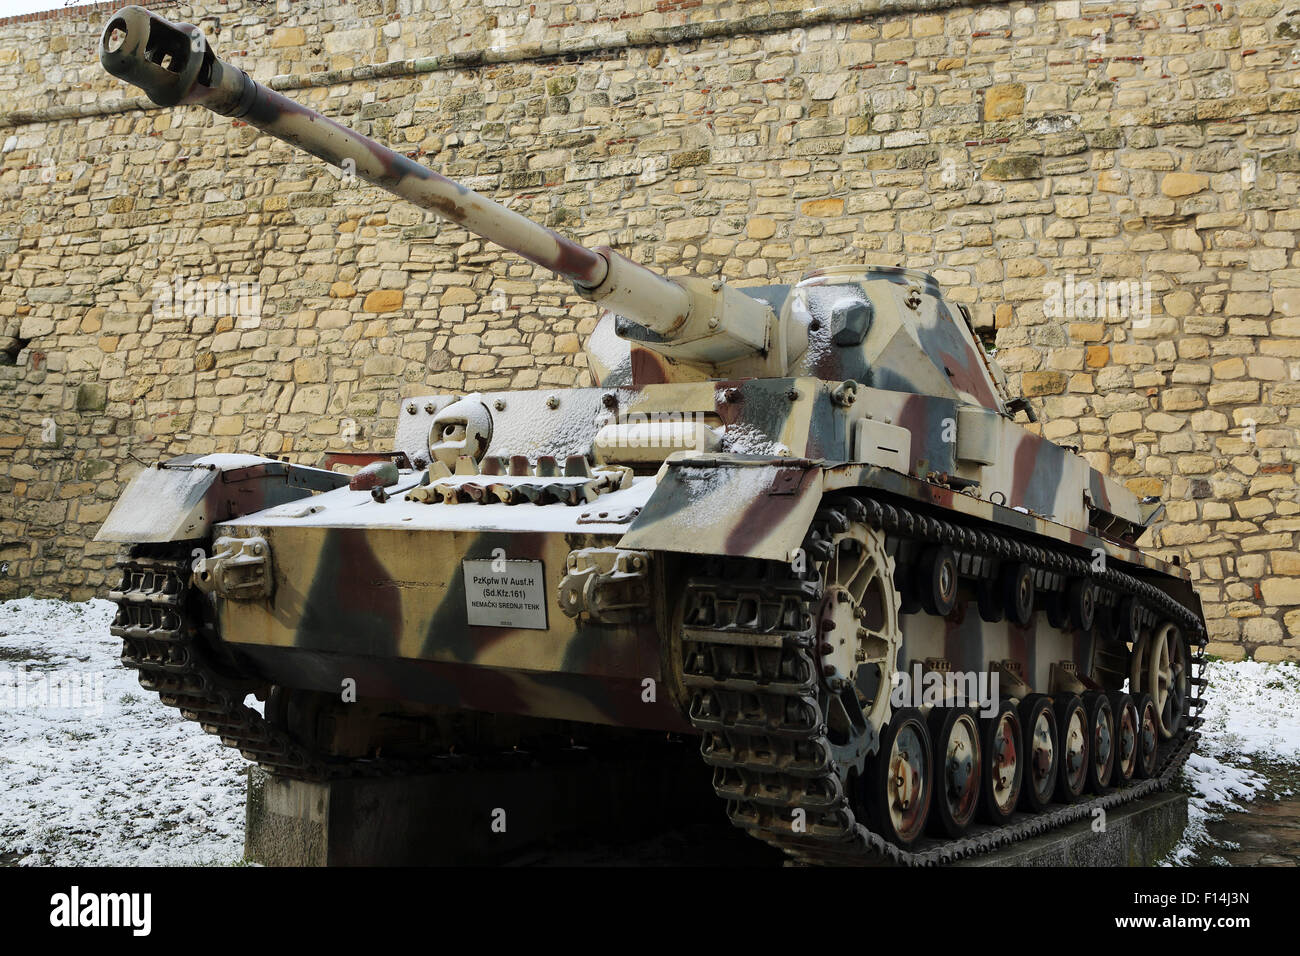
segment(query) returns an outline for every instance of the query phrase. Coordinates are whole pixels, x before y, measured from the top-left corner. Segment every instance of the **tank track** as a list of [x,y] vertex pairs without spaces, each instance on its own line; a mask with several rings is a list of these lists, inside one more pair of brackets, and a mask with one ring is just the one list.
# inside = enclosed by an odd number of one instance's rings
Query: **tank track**
[[[1196,745],[1201,699],[1188,695],[1188,717],[1179,733],[1159,747],[1155,775],[1101,795],[1034,814],[1019,812],[1004,826],[974,824],[964,837],[952,841],[922,837],[908,850],[891,843],[860,822],[832,761],[832,744],[817,703],[816,606],[822,587],[815,571],[798,575],[786,564],[745,559],[716,559],[706,563],[706,574],[688,578],[683,638],[684,680],[690,694],[689,719],[702,734],[701,754],[714,771],[714,789],[725,802],[732,823],[800,862],[825,865],[885,862],[914,866],[946,864],[1024,840],[1167,788]],[[1038,569],[1070,576],[1089,576],[1115,599],[1129,594],[1183,627],[1191,645],[1203,649],[1191,657],[1190,688],[1203,688],[1205,629],[1198,615],[1160,590],[1116,568],[1094,574],[1088,562],[1059,548],[1021,542],[999,533],[968,528],[903,507],[872,499],[844,498],[822,505],[805,541],[805,550],[816,556],[817,542],[830,539],[829,529],[844,526],[848,513],[891,538],[951,546],[962,556],[1024,561]],[[795,833],[793,810],[804,810],[802,832]]]
[[332,775],[330,767],[244,702],[249,690],[223,675],[210,658],[212,627],[192,607],[197,598],[189,582],[191,570],[187,559],[173,554],[147,555],[133,552],[117,559],[124,579],[108,596],[119,607],[110,632],[123,640],[122,663],[137,672],[142,688],[157,693],[165,705],[179,709],[182,715],[275,774],[300,779],[321,779]]

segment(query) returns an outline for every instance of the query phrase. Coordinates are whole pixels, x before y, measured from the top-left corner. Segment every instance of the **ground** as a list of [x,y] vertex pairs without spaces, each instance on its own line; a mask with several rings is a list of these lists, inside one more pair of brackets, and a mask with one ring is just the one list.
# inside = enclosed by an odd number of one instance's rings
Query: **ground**
[[82,603],[23,599],[0,603],[0,862],[28,865],[103,865],[228,864],[240,861],[243,849],[245,760],[140,688],[135,675],[120,664],[121,643],[108,633],[115,606],[101,599]]
[[[114,606],[102,599],[83,603],[25,599],[0,603],[0,865],[233,865],[243,858],[245,760],[139,688],[135,675],[119,664],[120,643],[108,634]],[[1188,762],[1182,784],[1192,796],[1189,828],[1169,864],[1294,865],[1300,862],[1300,665],[1215,662],[1210,665],[1204,742]],[[670,834],[646,844],[645,863],[681,861],[682,848],[699,844],[690,834]],[[714,849],[733,846],[732,841],[718,841]]]
[[1214,661],[1209,665],[1203,738],[1197,752],[1191,756],[1183,774],[1183,784],[1191,796],[1188,831],[1169,862],[1186,865],[1300,865],[1300,667],[1294,663],[1276,664]]

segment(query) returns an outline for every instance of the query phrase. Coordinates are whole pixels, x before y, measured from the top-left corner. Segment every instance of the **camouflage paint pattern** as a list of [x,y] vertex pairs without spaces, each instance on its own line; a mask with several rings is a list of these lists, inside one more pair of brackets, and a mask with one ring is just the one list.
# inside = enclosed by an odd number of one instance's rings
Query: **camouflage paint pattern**
[[[311,651],[320,670],[356,680],[358,693],[371,698],[396,689],[402,698],[460,708],[659,729],[684,729],[666,689],[655,701],[643,701],[644,680],[661,681],[660,634],[653,614],[633,625],[600,625],[567,617],[558,606],[556,586],[570,549],[564,535],[501,531],[431,533],[417,529],[309,528],[259,525],[275,554],[275,590],[271,602],[221,601],[218,610],[224,639],[240,650],[289,651],[287,680],[294,687],[302,684],[297,651]],[[468,625],[464,560],[490,560],[499,548],[516,560],[540,561],[546,573],[546,630]],[[407,691],[400,670],[406,664],[416,665]],[[591,537],[593,546],[616,544],[617,537]],[[339,690],[338,680],[320,681],[315,689]],[[224,529],[240,535],[251,527],[240,522]],[[275,663],[277,655],[266,653],[263,659]]]
[[[682,584],[701,554],[786,561],[799,546],[824,494],[860,491],[957,515],[1020,537],[1059,542],[1125,567],[1193,608],[1200,607],[1185,572],[1137,549],[1146,513],[1134,496],[1077,455],[1014,423],[1003,375],[931,275],[899,268],[846,266],[814,271],[797,284],[731,289],[719,278],[666,279],[608,249],[588,250],[336,122],[271,91],[216,56],[197,29],[131,6],[111,16],[100,45],[102,63],[164,105],[191,103],[237,118],[441,215],[574,282],[579,293],[608,307],[588,345],[589,365],[602,384],[596,388],[426,396],[403,400],[396,431],[397,484],[348,489],[346,477],[251,456],[210,456],[167,463],[135,478],[98,537],[125,543],[257,538],[269,546],[270,596],[213,596],[220,637],[257,675],[285,686],[335,692],[349,676],[367,697],[661,730],[684,730],[679,682]],[[1041,613],[1028,627],[985,623],[964,599],[949,616],[903,615],[903,661],[945,658],[956,670],[983,671],[994,661],[1015,660],[1031,684],[1045,689],[1053,664],[1069,660],[1086,679],[1095,651],[1091,635],[1050,626]],[[649,554],[642,604],[617,624],[595,611],[560,607],[560,586],[572,556],[595,547]],[[466,605],[466,562],[500,558],[541,564],[545,626],[471,624]],[[684,423],[694,445],[641,446],[648,425]]]
[[[450,706],[655,728],[675,726],[670,693],[650,705],[641,702],[642,681],[670,679],[661,662],[674,609],[670,594],[659,592],[636,625],[610,625],[564,616],[557,603],[558,586],[570,551],[580,547],[621,547],[657,552],[666,574],[681,573],[683,554],[724,554],[785,561],[798,546],[824,493],[865,487],[1097,553],[1169,576],[1181,572],[1125,544],[1087,532],[1078,506],[1073,527],[1015,503],[1026,500],[1056,516],[1082,504],[1081,484],[1047,485],[1061,500],[1044,498],[1033,471],[1007,470],[1006,463],[1053,453],[1081,468],[1082,460],[1007,422],[1007,447],[988,471],[1007,484],[1007,506],[948,488],[922,476],[954,464],[953,446],[930,423],[955,415],[955,400],[862,388],[850,405],[835,401],[837,384],[805,378],[571,390],[551,409],[542,393],[488,393],[479,398],[497,411],[486,460],[586,454],[600,427],[641,417],[699,415],[721,434],[723,451],[708,456],[665,446],[658,474],[637,474],[591,501],[545,504],[473,503],[444,494],[420,494],[451,481],[490,483],[488,475],[430,479],[407,469],[387,499],[344,487],[262,509],[251,499],[246,514],[219,526],[223,535],[266,538],[273,554],[274,590],[269,601],[221,600],[221,636],[288,682],[322,684],[321,674],[367,675],[372,685]],[[1028,676],[1072,655],[1068,639],[1042,622],[1025,629],[986,624],[965,604],[952,619],[904,616],[905,658],[944,657],[963,669],[983,670],[991,660],[1019,659]],[[546,583],[547,629],[486,628],[467,623],[463,561],[493,557],[541,561]],[[852,424],[870,413],[908,429],[913,474],[853,461]],[[293,676],[297,651],[309,652],[314,663]],[[230,473],[245,477],[251,466],[240,459]],[[408,662],[415,668],[407,682],[397,670]]]

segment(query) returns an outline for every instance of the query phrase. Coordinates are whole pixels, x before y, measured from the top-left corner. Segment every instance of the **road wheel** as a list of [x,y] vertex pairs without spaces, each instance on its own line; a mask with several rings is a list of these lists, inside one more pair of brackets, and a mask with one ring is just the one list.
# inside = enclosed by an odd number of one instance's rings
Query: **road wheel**
[[869,762],[865,782],[872,830],[899,846],[910,846],[924,831],[929,812],[934,779],[931,743],[925,720],[916,708],[903,708],[894,713],[882,736],[880,750]]
[[980,799],[983,765],[980,727],[974,712],[968,708],[948,708],[934,707],[929,714],[928,725],[932,742],[935,785],[929,824],[931,832],[954,838],[961,836],[974,818]]
[[1150,694],[1143,693],[1138,699],[1136,707],[1138,715],[1138,757],[1135,776],[1142,779],[1155,777],[1158,754],[1159,734],[1159,718],[1155,703]]
[[1089,765],[1091,754],[1088,715],[1078,695],[1064,694],[1057,697],[1055,711],[1060,741],[1060,763],[1058,776],[1057,797],[1062,803],[1074,803],[1086,791]]
[[1102,692],[1089,692],[1083,695],[1083,703],[1087,715],[1091,746],[1091,758],[1088,763],[1087,788],[1091,793],[1102,794],[1109,790],[1117,759],[1115,719],[1109,698]]
[[1050,698],[1040,694],[1029,694],[1019,704],[1019,715],[1023,738],[1022,752],[1025,756],[1025,770],[1020,802],[1024,808],[1033,812],[1041,812],[1050,804],[1055,788],[1058,769],[1058,743],[1056,721]]
[[959,578],[955,555],[951,548],[944,546],[929,546],[922,554],[918,563],[917,585],[922,606],[928,613],[945,618],[956,607]]
[[1018,803],[1024,775],[1024,764],[1019,755],[1024,754],[1020,720],[1015,704],[1003,698],[994,717],[981,719],[982,741],[981,807],[980,814],[984,820],[999,826],[1008,822]]
[[1142,631],[1143,608],[1138,600],[1131,595],[1126,595],[1120,600],[1113,613],[1114,631],[1115,638],[1123,642],[1130,643],[1137,642]]
[[1116,758],[1112,784],[1116,786],[1122,785],[1133,779],[1139,762],[1139,720],[1137,707],[1131,694],[1113,693],[1110,698],[1115,730],[1115,744]]
[[1070,622],[1075,629],[1086,631],[1092,627],[1095,619],[1096,603],[1096,591],[1091,582],[1085,579],[1076,579],[1069,584],[1066,594]]
[[1003,569],[1001,579],[1004,605],[1009,621],[1026,628],[1033,620],[1035,589],[1033,568],[1026,564],[1010,564]]

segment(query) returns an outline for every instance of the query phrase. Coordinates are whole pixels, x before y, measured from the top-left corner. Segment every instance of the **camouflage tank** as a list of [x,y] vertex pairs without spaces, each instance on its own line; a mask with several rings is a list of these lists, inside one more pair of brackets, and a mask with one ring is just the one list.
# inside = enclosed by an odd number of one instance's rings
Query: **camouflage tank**
[[[1015,420],[1034,417],[931,276],[907,269],[841,266],[813,271],[794,284],[737,288],[716,277],[665,278],[605,248],[590,250],[267,88],[219,58],[198,29],[128,6],[108,19],[101,42],[102,65],[162,105],[197,104],[276,136],[556,273],[604,310],[586,348],[596,388],[425,396],[403,400],[391,455],[351,456],[355,474],[252,455],[185,456],[155,463],[132,481],[97,536],[124,546],[115,631],[144,686],[276,774],[307,779],[450,766],[469,755],[542,750],[550,740],[628,747],[649,736],[695,735],[731,822],[803,862],[942,862],[1005,844],[1164,788],[1195,744],[1206,628],[1188,572],[1137,547],[1161,510]],[[266,701],[264,716],[244,703],[251,692]]]

